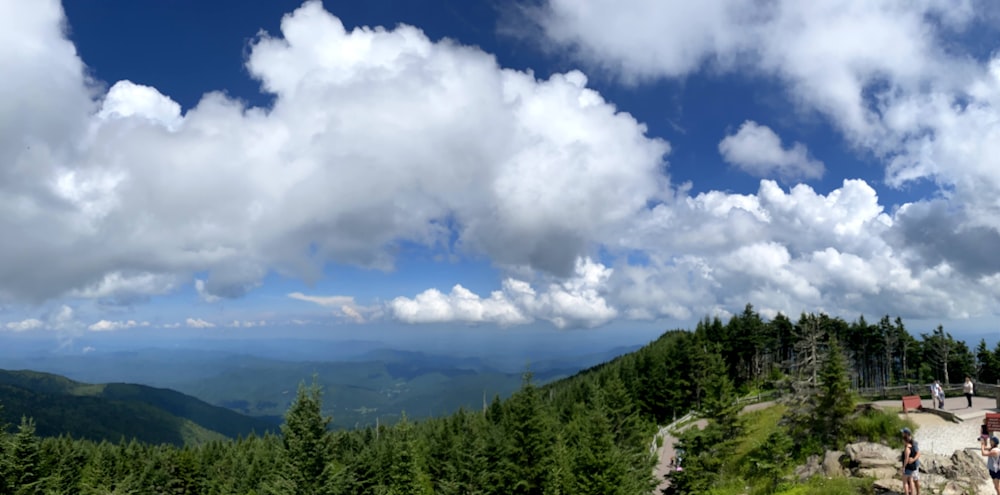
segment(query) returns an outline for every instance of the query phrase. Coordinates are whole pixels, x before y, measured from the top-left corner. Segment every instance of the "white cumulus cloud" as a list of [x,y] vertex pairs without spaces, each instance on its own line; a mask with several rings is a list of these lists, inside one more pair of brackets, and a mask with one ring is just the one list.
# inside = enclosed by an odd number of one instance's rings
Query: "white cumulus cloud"
[[113,331],[141,327],[148,327],[150,323],[145,321],[139,322],[135,320],[117,321],[101,320],[88,326],[88,330],[97,332],[106,331]]
[[806,146],[801,143],[795,143],[789,148],[784,148],[778,135],[770,128],[752,121],[745,121],[736,133],[725,137],[718,145],[719,150],[725,160],[752,175],[759,177],[768,177],[775,176],[791,181],[802,179],[814,179],[822,177],[825,168],[823,163],[810,157]]
[[197,328],[201,329],[206,328],[212,328],[216,327],[216,324],[207,321],[199,318],[187,318],[185,321],[185,325],[190,328]]
[[[961,42],[987,3],[970,0],[873,1],[863,0],[547,1],[536,18],[549,40],[573,52],[587,69],[610,71],[629,82],[703,74],[763,78],[782,87],[790,115],[816,116],[854,151],[885,167],[884,182],[849,179],[823,192],[793,181],[819,177],[839,164],[818,162],[801,143],[784,143],[773,130],[750,119],[718,145],[725,160],[762,179],[756,191],[726,192],[669,183],[664,158],[671,148],[589,86],[584,72],[574,70],[540,79],[530,72],[507,69],[479,48],[430,39],[414,26],[349,29],[314,0],[284,17],[279,33],[261,34],[247,46],[246,69],[274,105],[255,108],[219,92],[206,94],[195,106],[184,110],[163,90],[125,80],[96,86],[65,31],[64,15],[56,0],[0,3],[0,164],[0,231],[20,234],[0,236],[0,302],[39,303],[47,312],[3,325],[6,330],[83,329],[71,298],[125,305],[192,286],[203,301],[242,297],[272,274],[314,282],[331,263],[390,269],[405,243],[488,260],[509,275],[493,293],[475,294],[458,281],[448,292],[431,289],[370,308],[347,296],[287,295],[360,323],[388,315],[401,321],[519,324],[544,320],[561,327],[595,327],[619,317],[688,319],[731,311],[751,301],[765,314],[813,308],[848,314],[889,312],[906,316],[960,317],[997,314],[999,262],[992,250],[1000,241],[1000,173],[1000,58],[964,52]],[[879,199],[878,184],[893,188],[925,183],[939,189],[931,196],[895,206]],[[169,327],[211,328],[215,323],[190,317]],[[123,329],[130,321],[98,320],[95,330]],[[605,265],[586,258],[600,252]]]
[[8,330],[16,332],[21,332],[43,328],[44,324],[41,320],[33,318],[6,323],[4,327]]
[[574,261],[611,229],[618,228],[664,190],[663,158],[670,148],[664,141],[647,137],[645,127],[587,87],[587,78],[577,70],[540,80],[531,73],[502,68],[490,54],[449,41],[434,42],[415,27],[349,29],[314,0],[283,18],[280,33],[262,34],[249,44],[246,70],[274,100],[271,109],[253,108],[219,93],[207,93],[195,107],[185,110],[159,89],[127,81],[114,82],[106,94],[93,94],[84,65],[60,29],[62,15],[56,0],[42,0],[12,7],[0,20],[6,49],[0,67],[6,77],[0,91],[0,157],[0,209],[0,230],[25,234],[0,238],[0,298],[38,302],[69,295],[129,301],[128,292],[146,296],[170,292],[197,274],[208,273],[195,287],[204,301],[243,296],[272,272],[313,281],[328,262],[389,269],[394,264],[394,246],[403,241],[434,247],[453,236],[460,252],[561,275],[572,274]]
[[606,323],[617,316],[618,311],[608,303],[603,294],[604,285],[614,271],[589,259],[581,259],[576,262],[575,275],[560,282],[552,282],[539,291],[525,281],[509,278],[504,281],[502,290],[492,292],[488,297],[482,297],[457,284],[447,295],[435,289],[429,289],[412,298],[398,297],[389,303],[390,312],[396,318],[407,323],[433,323],[452,322],[475,323],[495,323],[503,326],[527,323],[539,319],[548,321],[559,328],[576,327],[592,327]]

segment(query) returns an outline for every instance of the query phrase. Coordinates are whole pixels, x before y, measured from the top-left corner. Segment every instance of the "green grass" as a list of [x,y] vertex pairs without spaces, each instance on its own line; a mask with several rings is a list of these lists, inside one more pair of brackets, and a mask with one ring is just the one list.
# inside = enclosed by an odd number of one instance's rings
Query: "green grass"
[[820,478],[815,478],[806,483],[795,485],[776,492],[775,495],[865,495],[874,493],[871,479],[841,478],[834,478],[830,479]]
[[[771,435],[782,430],[780,422],[786,410],[785,405],[776,405],[768,408],[743,415],[744,431],[730,451],[731,455],[726,463],[716,486],[708,493],[712,495],[735,495],[739,494],[762,495],[773,493],[783,495],[812,495],[873,494],[872,480],[851,478],[829,479],[818,477],[802,483],[784,482],[768,486],[765,481],[746,479],[752,453],[763,445]],[[914,427],[910,421],[899,418],[898,411],[885,411],[873,410],[855,418],[850,425],[851,434],[877,441],[899,442],[899,429],[905,426]],[[786,475],[793,466],[801,462],[793,460],[786,469]]]
[[916,428],[915,424],[908,419],[899,418],[899,408],[888,408],[881,411],[872,411],[864,413],[851,421],[848,426],[851,436],[864,440],[875,442],[885,442],[894,447],[902,447],[901,438],[899,433],[902,428],[907,427],[914,431]]
[[778,430],[780,421],[786,410],[785,405],[776,405],[765,409],[752,412],[741,416],[745,426],[745,430],[743,434],[743,439],[734,450],[734,459],[736,464],[740,464],[748,453],[762,444],[770,434]]

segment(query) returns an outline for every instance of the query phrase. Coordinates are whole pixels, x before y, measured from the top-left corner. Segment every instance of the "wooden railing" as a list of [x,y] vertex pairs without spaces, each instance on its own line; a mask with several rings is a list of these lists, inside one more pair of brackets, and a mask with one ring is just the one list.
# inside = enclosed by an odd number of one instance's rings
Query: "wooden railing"
[[771,400],[776,399],[779,395],[776,390],[768,390],[770,391],[760,392],[742,397],[736,400],[737,405],[745,405],[754,404]]
[[[930,384],[915,384],[911,384],[881,387],[863,387],[854,389],[857,394],[864,398],[871,399],[886,399],[899,398],[906,395],[911,395],[930,396]],[[997,397],[1000,392],[1000,386],[981,382],[974,382],[974,392],[976,396],[987,397]],[[946,396],[962,395],[964,383],[942,384],[942,388],[945,392]]]

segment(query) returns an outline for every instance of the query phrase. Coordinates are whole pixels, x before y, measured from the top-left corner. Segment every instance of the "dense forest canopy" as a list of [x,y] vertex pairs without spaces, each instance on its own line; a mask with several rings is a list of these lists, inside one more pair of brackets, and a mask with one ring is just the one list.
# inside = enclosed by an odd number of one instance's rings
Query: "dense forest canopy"
[[[538,388],[527,372],[522,388],[507,400],[495,399],[481,410],[461,410],[447,417],[344,431],[331,431],[321,411],[322,392],[317,386],[302,386],[286,417],[281,433],[182,446],[144,444],[134,441],[96,441],[59,437],[37,437],[33,420],[27,417],[0,439],[0,494],[57,493],[292,494],[644,494],[653,491],[651,440],[657,427],[692,411],[726,426],[725,438],[740,430],[736,396],[794,381],[816,389],[811,407],[833,407],[850,388],[950,380],[969,375],[991,382],[999,377],[1000,348],[990,350],[981,341],[975,352],[939,327],[914,338],[899,318],[884,317],[874,324],[862,318],[851,322],[821,314],[802,314],[796,322],[780,314],[767,322],[750,306],[724,324],[719,318],[702,320],[693,331],[671,330],[641,349],[559,381]],[[700,458],[710,471],[716,431],[710,427],[685,439],[694,474]],[[835,433],[847,424],[832,416],[822,425],[809,422],[808,409],[799,409],[788,426],[833,431],[823,442],[840,442]],[[682,477],[671,488],[678,493],[693,493],[711,478],[687,485]],[[775,437],[769,447],[780,451],[787,439]]]

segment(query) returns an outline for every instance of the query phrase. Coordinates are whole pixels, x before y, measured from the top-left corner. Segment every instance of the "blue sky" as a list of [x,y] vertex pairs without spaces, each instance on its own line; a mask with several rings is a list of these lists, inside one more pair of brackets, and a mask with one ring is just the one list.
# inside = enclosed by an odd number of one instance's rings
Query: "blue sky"
[[587,332],[637,343],[665,328],[686,327],[706,315],[729,316],[751,302],[765,315],[821,311],[844,317],[900,315],[918,332],[941,323],[958,335],[991,336],[1000,296],[1000,165],[1000,58],[994,58],[998,11],[990,2],[929,0],[922,2],[712,0],[705,2],[656,1],[420,2],[386,0],[363,2],[44,1],[3,5],[0,68],[8,77],[0,85],[0,229],[9,233],[0,243],[0,329],[13,334],[81,338],[91,332],[238,332],[358,335],[406,332],[442,338],[435,328],[485,332]]

